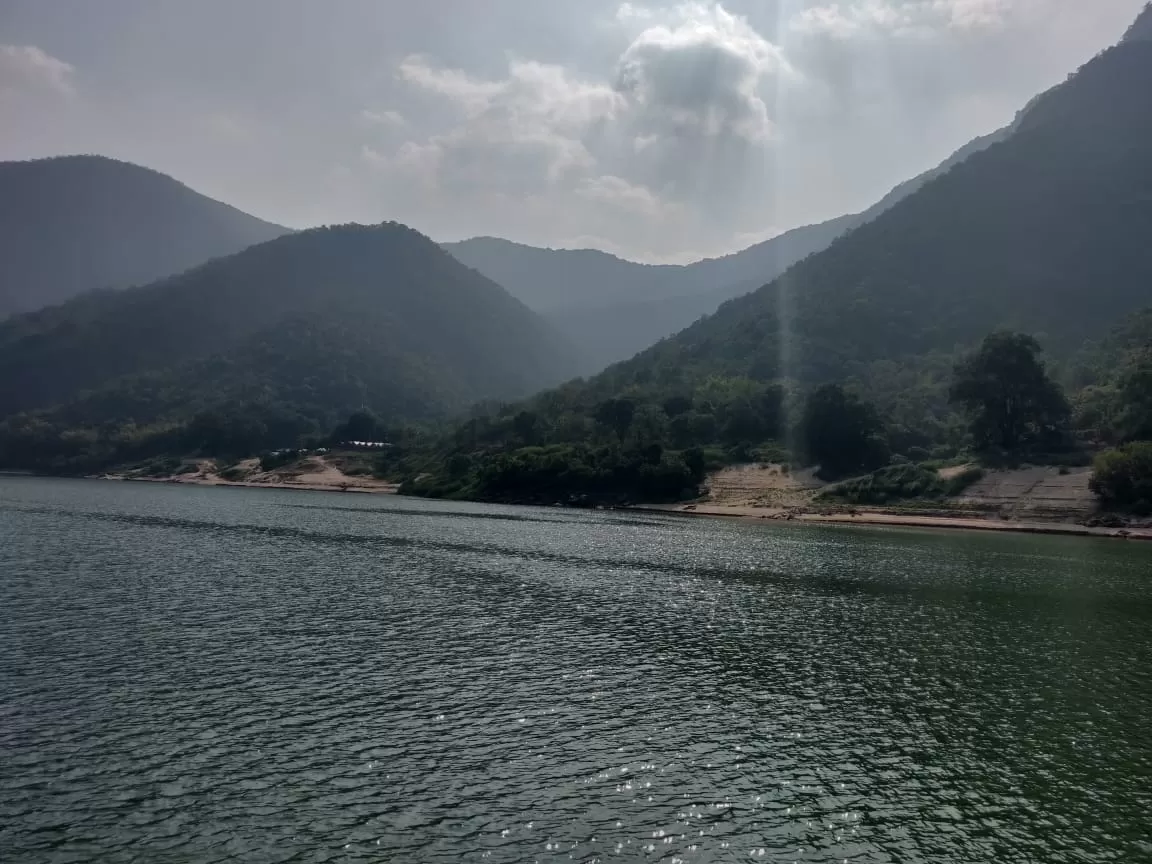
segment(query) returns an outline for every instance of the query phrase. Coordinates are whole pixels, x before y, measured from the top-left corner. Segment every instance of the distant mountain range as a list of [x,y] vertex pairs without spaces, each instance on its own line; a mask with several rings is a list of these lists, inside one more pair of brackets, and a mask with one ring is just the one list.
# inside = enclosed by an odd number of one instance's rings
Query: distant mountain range
[[[100,156],[72,156],[0,165],[0,317],[58,303],[84,291],[145,284],[283,234],[290,229],[265,222],[198,193],[159,172]],[[443,245],[454,257],[499,284],[545,318],[582,352],[581,373],[589,374],[628,357],[715,311],[723,302],[751,292],[852,229],[874,218],[937,174],[1010,132],[1006,129],[970,143],[937,168],[899,186],[869,210],[795,229],[734,254],[681,266],[640,264],[595,250],[547,250],[487,236]]]
[[648,265],[629,261],[595,250],[542,249],[486,236],[443,245],[453,256],[499,283],[545,317],[585,353],[591,373],[625,359],[716,311],[723,302],[746,294],[772,281],[798,262],[827,248],[837,239],[877,217],[958,163],[1012,134],[1015,124],[971,141],[938,166],[899,185],[866,211],[791,230],[734,254],[684,265]]
[[518,398],[570,377],[578,366],[574,354],[545,322],[496,284],[457,262],[429,239],[399,224],[314,229],[284,236],[141,288],[87,293],[63,304],[0,322],[0,417],[10,417],[0,438],[0,463],[21,447],[44,446],[49,457],[67,456],[65,428],[82,449],[122,436],[168,434],[206,413],[223,414],[228,423],[282,430],[260,440],[289,445],[303,433],[326,433],[340,417],[363,407],[392,422],[442,417],[481,400]]
[[144,284],[287,233],[288,229],[251,216],[198,193],[167,176],[139,166],[98,156],[70,156],[21,162],[0,162],[0,318],[62,301],[90,289]]

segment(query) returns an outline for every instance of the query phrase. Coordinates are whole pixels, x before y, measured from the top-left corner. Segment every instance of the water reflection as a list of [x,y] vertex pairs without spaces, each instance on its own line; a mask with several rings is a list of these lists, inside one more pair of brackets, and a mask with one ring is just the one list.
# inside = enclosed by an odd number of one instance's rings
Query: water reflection
[[0,749],[0,858],[32,861],[118,860],[673,861],[1131,861],[1152,857],[1146,834],[1152,750],[1145,731],[1152,700],[1152,602],[1146,549],[1105,541],[758,525],[244,490],[22,480],[0,486]]

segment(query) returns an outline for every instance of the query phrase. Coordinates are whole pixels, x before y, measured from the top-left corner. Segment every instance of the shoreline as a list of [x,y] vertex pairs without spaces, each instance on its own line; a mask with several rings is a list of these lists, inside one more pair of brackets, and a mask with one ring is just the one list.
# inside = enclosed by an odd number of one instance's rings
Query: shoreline
[[706,504],[674,505],[640,505],[624,508],[631,511],[690,517],[729,519],[754,522],[788,522],[809,524],[856,525],[867,527],[893,527],[1032,534],[1055,536],[1074,536],[1147,541],[1152,541],[1152,527],[1097,527],[1058,521],[1017,521],[983,518],[976,516],[927,516],[879,510],[858,510],[853,513],[826,513],[767,510],[762,508],[710,507]]
[[[735,520],[758,523],[775,522],[873,527],[937,529],[1058,536],[1072,536],[1143,541],[1152,541],[1152,527],[1098,527],[1058,521],[1017,521],[957,515],[940,516],[911,514],[880,510],[860,510],[838,513],[800,512],[792,509],[716,506],[702,503],[633,505],[611,508],[623,512],[648,513],[657,515]],[[388,495],[398,495],[398,485],[379,481],[367,481],[340,483],[299,483],[287,481],[231,481],[215,476],[132,477],[121,475],[88,475],[78,478],[225,488],[271,489],[293,491]]]
[[389,495],[397,495],[397,484],[364,485],[350,484],[346,486],[337,486],[313,483],[272,482],[213,480],[183,480],[176,478],[161,478],[98,476],[90,479],[118,480],[128,482],[147,482],[209,487],[232,487],[262,489],[272,489],[294,491]]

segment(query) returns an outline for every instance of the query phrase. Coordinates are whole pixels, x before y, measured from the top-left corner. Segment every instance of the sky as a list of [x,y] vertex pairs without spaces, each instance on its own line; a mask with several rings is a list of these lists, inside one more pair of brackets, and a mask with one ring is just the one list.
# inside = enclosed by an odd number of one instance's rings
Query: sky
[[727,0],[723,3],[557,0],[0,0],[0,160],[92,152],[146,165],[257,216],[294,227],[347,222],[401,221],[441,241],[489,234],[539,246],[599,248],[634,260],[678,263],[735,251],[787,229],[864,209],[895,185],[937,164],[972,138],[1008,124],[1021,106],[1121,37],[1145,0]]

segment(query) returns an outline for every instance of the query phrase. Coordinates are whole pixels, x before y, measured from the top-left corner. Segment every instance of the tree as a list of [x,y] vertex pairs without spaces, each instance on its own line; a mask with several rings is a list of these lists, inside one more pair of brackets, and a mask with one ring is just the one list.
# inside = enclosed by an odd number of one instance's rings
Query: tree
[[351,414],[346,422],[337,427],[332,436],[336,442],[351,441],[375,441],[385,437],[382,425],[376,416],[367,410],[361,410]]
[[524,445],[530,446],[536,443],[537,433],[538,415],[530,411],[521,411],[515,415],[513,422],[513,426],[515,433]]
[[596,418],[599,422],[612,429],[619,439],[623,440],[632,423],[636,408],[635,402],[630,399],[622,398],[613,398],[601,403],[596,409]]
[[1033,337],[1022,333],[996,332],[987,336],[979,349],[956,365],[949,401],[963,407],[969,418],[972,435],[978,448],[997,447],[1012,451],[1046,438],[1051,439],[1061,432],[1069,422],[1070,408],[1061,388],[1050,379],[1044,366],[1036,357],[1042,349]]
[[819,387],[807,400],[800,425],[800,437],[808,458],[820,465],[822,476],[837,477],[859,470],[870,470],[887,462],[886,446],[881,436],[881,425],[873,407],[835,383]]
[[1152,442],[1132,442],[1114,450],[1107,451],[1096,458],[1094,475],[1091,482],[1092,488],[1106,506],[1130,510],[1141,516],[1152,512]]
[[1152,348],[1146,348],[1133,356],[1119,381],[1120,403],[1122,407],[1118,423],[1119,431],[1125,440],[1152,440]]
[[662,404],[663,411],[670,418],[674,418],[683,414],[691,410],[693,405],[691,397],[682,395],[674,395],[665,399]]

